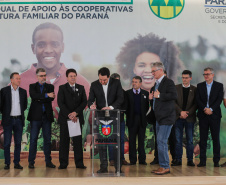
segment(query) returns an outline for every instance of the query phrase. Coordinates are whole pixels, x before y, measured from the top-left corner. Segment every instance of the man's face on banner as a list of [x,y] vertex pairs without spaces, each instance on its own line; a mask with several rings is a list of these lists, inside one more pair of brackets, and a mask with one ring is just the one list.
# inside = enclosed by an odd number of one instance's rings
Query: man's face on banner
[[34,54],[35,54],[38,61],[42,66],[43,67],[50,70],[56,66],[56,64],[60,62],[61,53],[64,51],[64,46],[63,39],[62,35],[60,31],[49,28],[47,29],[42,29],[37,31],[34,37],[34,42],[31,47]]
[[152,63],[159,61],[161,61],[160,60],[159,56],[153,53],[148,52],[144,52],[137,56],[135,63],[134,70],[133,69],[134,74],[141,77],[142,79],[142,88],[146,90],[150,91],[150,90],[154,85],[155,81],[154,77],[151,72],[151,67]]

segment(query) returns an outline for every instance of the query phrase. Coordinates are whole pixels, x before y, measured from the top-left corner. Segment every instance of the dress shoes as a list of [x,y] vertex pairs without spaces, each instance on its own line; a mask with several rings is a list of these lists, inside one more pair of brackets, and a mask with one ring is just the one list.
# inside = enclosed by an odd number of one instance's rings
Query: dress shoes
[[110,160],[110,166],[114,166],[114,160]]
[[220,167],[226,167],[226,162],[222,164],[221,163]]
[[199,167],[205,167],[206,165],[206,163],[202,162],[201,162],[196,166]]
[[10,168],[10,164],[5,164],[5,165],[4,169],[7,170],[11,169]]
[[214,167],[220,167],[219,163],[218,162],[214,162]]
[[67,166],[63,166],[61,165],[57,168],[60,169],[67,169]]
[[129,164],[126,160],[122,160],[122,165],[129,165]]
[[194,162],[192,160],[187,162],[187,166],[195,166]]
[[55,168],[56,166],[51,162],[47,163],[46,162],[46,167],[49,168]]
[[34,169],[34,167],[35,169],[34,164],[31,163],[30,162],[28,167],[31,169]]
[[158,168],[160,169],[155,172],[153,172],[157,175],[162,175],[170,173],[170,169],[168,168],[169,169],[162,168]]
[[88,168],[87,167],[83,165],[79,165],[77,166],[75,167],[77,168],[84,169]]
[[145,162],[139,162],[140,165],[146,165],[148,164],[144,161]]
[[159,161],[156,159],[155,159],[149,164],[152,165],[159,164]]
[[181,166],[182,164],[183,163],[179,160],[175,160],[174,163],[171,164],[171,166]]
[[108,170],[106,169],[101,169],[96,172],[98,173],[108,173]]
[[160,170],[160,168],[159,168],[155,170],[150,171],[152,172],[150,173],[154,173]]
[[23,169],[23,168],[19,163],[14,165],[14,169]]

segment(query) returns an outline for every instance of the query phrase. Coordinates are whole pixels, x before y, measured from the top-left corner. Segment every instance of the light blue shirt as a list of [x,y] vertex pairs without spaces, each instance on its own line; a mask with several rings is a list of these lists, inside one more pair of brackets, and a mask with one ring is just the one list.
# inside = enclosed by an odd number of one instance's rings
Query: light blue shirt
[[[139,87],[138,91],[138,95],[140,93],[141,89]],[[136,93],[136,91],[133,87],[133,91],[135,95]]]
[[[211,90],[213,83],[213,81],[209,84],[208,85],[206,81],[207,95],[207,108],[209,108],[209,98]],[[212,110],[212,109],[211,108],[211,110]]]

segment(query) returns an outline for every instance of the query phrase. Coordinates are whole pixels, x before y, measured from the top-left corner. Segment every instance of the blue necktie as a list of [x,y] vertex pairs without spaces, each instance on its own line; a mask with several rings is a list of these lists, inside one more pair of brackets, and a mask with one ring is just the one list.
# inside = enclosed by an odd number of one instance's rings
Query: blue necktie
[[[160,83],[157,81],[156,80],[155,91],[158,89]],[[154,111],[155,100],[156,98],[153,97],[153,109]]]

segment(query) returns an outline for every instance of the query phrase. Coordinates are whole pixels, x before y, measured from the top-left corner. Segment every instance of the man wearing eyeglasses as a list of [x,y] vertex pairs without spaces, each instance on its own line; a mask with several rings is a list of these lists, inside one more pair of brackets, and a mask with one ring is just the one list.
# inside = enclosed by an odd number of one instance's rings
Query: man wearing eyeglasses
[[198,107],[198,113],[197,115],[199,120],[200,140],[200,163],[196,166],[201,167],[207,166],[206,165],[206,152],[208,135],[209,129],[210,129],[213,142],[213,157],[214,167],[219,167],[220,155],[220,141],[219,137],[220,131],[220,123],[222,115],[220,106],[223,98],[223,84],[215,81],[213,80],[214,76],[214,71],[212,68],[208,67],[204,69],[204,74],[203,74],[205,81],[201,83],[198,84],[197,87],[196,99]]
[[51,161],[51,124],[54,120],[53,115],[52,102],[55,98],[54,87],[52,84],[47,84],[46,81],[46,72],[44,68],[38,68],[36,71],[36,75],[38,80],[39,81],[33,84],[30,84],[29,88],[29,92],[31,99],[31,104],[27,119],[30,121],[31,125],[30,135],[30,139],[29,158],[28,157],[29,164],[29,168],[32,169],[34,168],[35,161],[37,150],[37,142],[40,130],[42,127],[42,131],[44,140],[44,151],[45,157],[46,167],[51,168],[55,168],[55,166]]
[[194,162],[193,161],[193,152],[194,148],[193,143],[194,125],[196,121],[196,112],[197,108],[195,96],[196,94],[196,87],[190,84],[190,82],[192,79],[192,72],[188,70],[184,70],[182,73],[182,84],[180,84],[176,85],[176,86],[178,97],[175,104],[176,110],[176,122],[174,126],[175,128],[175,139],[176,137],[175,146],[175,162],[171,165],[174,166],[178,166],[182,165],[183,145],[183,131],[185,127],[186,139],[186,144],[187,162],[187,166],[195,166]]
[[173,124],[175,124],[176,119],[175,102],[176,98],[177,100],[177,94],[175,85],[173,81],[165,76],[164,73],[164,65],[160,62],[156,62],[152,64],[152,73],[156,81],[155,85],[152,87],[149,98],[151,101],[151,108],[152,106],[151,115],[152,115],[151,120],[156,120],[156,131],[158,151],[158,155],[159,163],[160,167],[156,170],[154,170],[151,172],[160,175],[170,173],[169,159],[168,150],[168,143],[167,145],[168,140],[171,130]]

